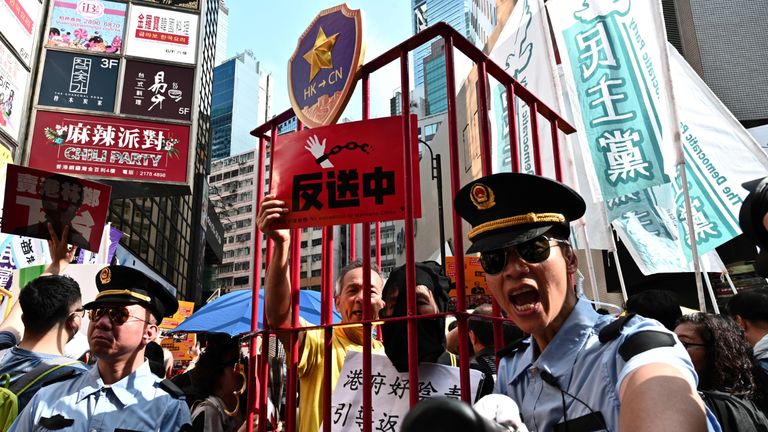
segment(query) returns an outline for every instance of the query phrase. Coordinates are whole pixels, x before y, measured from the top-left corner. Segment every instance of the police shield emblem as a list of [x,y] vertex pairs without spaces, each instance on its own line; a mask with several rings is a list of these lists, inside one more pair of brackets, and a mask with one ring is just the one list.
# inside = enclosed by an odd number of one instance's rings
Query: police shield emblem
[[289,95],[293,109],[303,124],[311,128],[334,124],[342,113],[353,91],[364,56],[364,46],[362,42],[362,11],[349,9],[343,4],[338,6],[321,11],[304,32],[297,43],[297,47],[288,64]]

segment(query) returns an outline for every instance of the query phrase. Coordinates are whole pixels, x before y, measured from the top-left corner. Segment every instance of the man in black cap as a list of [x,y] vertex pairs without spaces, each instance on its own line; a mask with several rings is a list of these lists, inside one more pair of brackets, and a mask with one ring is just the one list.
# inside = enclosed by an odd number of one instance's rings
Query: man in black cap
[[71,430],[133,430],[178,431],[189,427],[191,422],[189,410],[177,387],[153,374],[144,356],[145,346],[157,336],[159,322],[163,317],[173,315],[178,308],[178,300],[164,286],[137,270],[123,266],[109,266],[102,269],[95,278],[98,292],[95,300],[83,306],[89,311],[90,325],[87,333],[91,352],[97,359],[95,366],[88,372],[75,379],[50,385],[38,392],[9,430],[54,430],[67,428]]
[[473,181],[460,190],[455,199],[455,210],[473,226],[467,234],[472,244],[467,253],[479,252],[490,291],[512,321],[530,337],[509,348],[500,362],[494,391],[512,397],[520,407],[523,420],[531,431],[582,430],[682,431],[721,430],[696,393],[696,375],[685,349],[669,331],[654,321],[630,315],[620,320],[596,313],[588,302],[577,297],[573,279],[578,260],[569,243],[570,223],[582,217],[586,206],[580,195],[567,186],[543,177],[524,174],[505,173],[492,175]]
[[739,216],[739,223],[742,230],[745,235],[758,246],[760,250],[755,259],[755,270],[757,274],[764,277],[768,277],[768,177],[763,177],[747,182],[741,185],[750,192],[743,201]]

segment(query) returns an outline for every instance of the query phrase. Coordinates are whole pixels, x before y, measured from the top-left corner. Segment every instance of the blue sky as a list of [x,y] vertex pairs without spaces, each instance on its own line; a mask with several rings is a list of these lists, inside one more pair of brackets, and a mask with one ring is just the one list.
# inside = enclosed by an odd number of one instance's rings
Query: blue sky
[[[272,98],[273,114],[277,114],[289,108],[286,72],[288,61],[296,47],[297,39],[320,10],[341,4],[339,0],[225,0],[229,8],[229,29],[227,53],[229,57],[249,48],[266,70],[272,72],[274,82]],[[409,0],[347,0],[347,5],[353,9],[362,9],[364,13],[364,39],[366,46],[365,63],[413,35]],[[389,99],[399,86],[399,65],[392,65],[371,76],[371,117],[389,116]],[[359,83],[344,115],[354,120],[360,119]]]

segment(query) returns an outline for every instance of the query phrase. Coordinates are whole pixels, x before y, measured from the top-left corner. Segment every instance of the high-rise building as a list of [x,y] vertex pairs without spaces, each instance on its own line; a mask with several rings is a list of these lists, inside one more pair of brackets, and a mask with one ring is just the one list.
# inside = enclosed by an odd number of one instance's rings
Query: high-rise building
[[211,125],[213,133],[212,148],[212,159],[217,160],[252,150],[256,145],[256,139],[249,134],[254,126],[266,121],[269,117],[271,109],[271,92],[270,88],[271,74],[263,70],[251,51],[246,50],[216,67],[214,72],[211,117]]
[[738,120],[748,128],[768,123],[768,73],[768,55],[768,35],[765,31],[765,23],[768,19],[768,10],[764,3],[745,0],[736,0],[725,2],[712,2],[704,0],[663,0],[663,5],[668,39],[681,53],[687,61]]
[[[412,0],[414,34],[426,28],[439,22],[445,22],[452,27],[479,48],[483,48],[497,23],[496,2],[491,0]],[[436,39],[431,43],[422,45],[414,50],[413,60],[414,74],[414,85],[417,95],[422,93],[426,103],[425,111],[427,115],[439,114],[447,109],[445,90],[445,67],[444,50],[442,39]]]
[[229,26],[229,8],[226,4],[225,0],[219,0],[218,5],[219,10],[218,15],[216,35],[215,62],[215,66],[220,65],[227,57],[228,28]]
[[[174,2],[175,7],[155,2],[87,0],[75,3],[43,2],[48,12],[42,35],[46,40],[38,60],[45,59],[31,107],[28,137],[61,123],[72,122],[81,132],[78,139],[65,138],[58,148],[97,149],[106,153],[118,149],[125,155],[137,156],[155,151],[154,156],[163,162],[150,171],[105,158],[65,162],[58,159],[66,151],[50,152],[50,147],[40,148],[40,140],[27,139],[26,161],[30,166],[42,168],[42,160],[56,160],[56,172],[77,174],[112,184],[112,193],[108,220],[125,234],[119,244],[123,262],[134,263],[168,286],[174,287],[179,298],[199,301],[205,280],[204,274],[208,227],[217,225],[209,221],[208,206],[207,174],[210,163],[210,109],[218,10],[218,0]],[[156,136],[157,148],[149,140]]]

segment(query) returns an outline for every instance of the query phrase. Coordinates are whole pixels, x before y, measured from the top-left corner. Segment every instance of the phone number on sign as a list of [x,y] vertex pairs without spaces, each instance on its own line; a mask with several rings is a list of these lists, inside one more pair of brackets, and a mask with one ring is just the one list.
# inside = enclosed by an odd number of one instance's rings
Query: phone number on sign
[[162,178],[166,177],[166,173],[164,172],[141,171],[140,171],[138,171],[138,176],[143,177],[149,177]]

